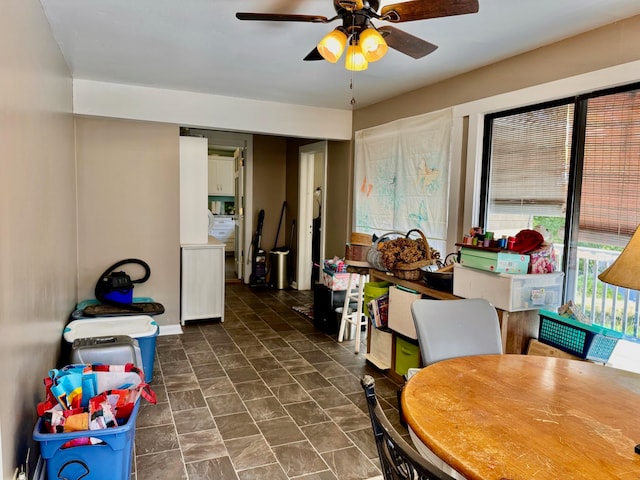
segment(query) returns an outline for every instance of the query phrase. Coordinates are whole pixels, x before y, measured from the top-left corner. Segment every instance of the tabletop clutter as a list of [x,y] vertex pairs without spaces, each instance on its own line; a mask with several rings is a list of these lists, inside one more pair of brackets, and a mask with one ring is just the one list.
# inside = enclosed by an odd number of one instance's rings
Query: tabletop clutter
[[[346,246],[344,259],[333,259],[332,264],[341,267],[346,263],[347,269],[362,268],[372,268],[394,277],[394,281],[407,281],[426,285],[429,289],[447,292],[461,298],[484,298],[500,310],[511,312],[544,308],[550,310],[558,308],[562,301],[563,272],[556,272],[556,255],[548,233],[543,227],[521,230],[515,235],[497,235],[480,227],[473,227],[464,235],[455,252],[444,255],[430,245],[425,234],[419,228],[406,231],[391,231],[380,234],[369,234],[354,232]],[[326,265],[325,283],[346,287],[348,273],[339,273],[339,269],[332,270]],[[371,297],[365,303],[365,312],[387,311],[386,298],[382,297],[379,305],[368,304],[377,297]],[[374,326],[385,326],[384,317],[371,319]],[[403,283],[402,288],[412,289],[411,283]],[[337,282],[339,275],[344,275],[344,280]]]
[[484,231],[483,227],[473,227],[464,236],[461,243],[455,243],[459,248],[458,252],[442,257],[439,251],[430,246],[425,234],[420,229],[412,229],[407,232],[391,231],[378,235],[352,232],[350,242],[346,244],[344,261],[334,258],[331,265],[325,264],[325,269],[340,272],[332,268],[333,264],[372,268],[392,274],[397,278],[413,281],[422,280],[436,289],[451,290],[451,285],[455,263],[495,273],[530,274],[554,273],[556,269],[556,256],[552,244],[545,238],[549,235],[544,228],[524,229],[513,236],[503,235],[499,238],[495,237],[494,232]]

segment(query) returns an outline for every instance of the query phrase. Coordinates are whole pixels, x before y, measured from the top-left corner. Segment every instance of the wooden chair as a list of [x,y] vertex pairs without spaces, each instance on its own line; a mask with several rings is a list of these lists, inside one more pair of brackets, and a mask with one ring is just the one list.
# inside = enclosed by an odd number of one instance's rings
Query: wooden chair
[[375,390],[375,382],[372,376],[366,375],[360,380],[366,399],[384,479],[389,480],[454,480],[453,478],[430,463],[411,447],[393,428],[376,399]]

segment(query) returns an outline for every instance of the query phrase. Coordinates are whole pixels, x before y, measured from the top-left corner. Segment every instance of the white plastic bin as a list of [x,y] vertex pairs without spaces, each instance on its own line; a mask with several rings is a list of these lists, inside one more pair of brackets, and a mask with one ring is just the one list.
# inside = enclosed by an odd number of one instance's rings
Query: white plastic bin
[[152,380],[156,341],[159,331],[159,327],[152,317],[145,315],[135,316],[98,317],[91,319],[81,319],[70,322],[65,328],[63,334],[63,339],[71,345],[76,338],[87,338],[125,335],[137,339],[141,353],[145,380],[148,384]]
[[490,302],[496,308],[511,312],[527,310],[543,309],[552,310],[561,305],[563,282],[563,272],[557,272],[546,274],[518,274],[492,273],[466,267],[456,264],[454,268],[453,289],[453,295],[465,298],[483,298]]

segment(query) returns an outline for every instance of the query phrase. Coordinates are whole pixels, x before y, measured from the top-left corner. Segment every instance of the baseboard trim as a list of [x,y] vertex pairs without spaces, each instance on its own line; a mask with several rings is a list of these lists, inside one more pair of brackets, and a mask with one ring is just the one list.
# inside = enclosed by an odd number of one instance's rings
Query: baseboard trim
[[159,336],[170,335],[178,335],[183,333],[183,331],[180,324],[173,324],[171,325],[160,325],[159,329]]

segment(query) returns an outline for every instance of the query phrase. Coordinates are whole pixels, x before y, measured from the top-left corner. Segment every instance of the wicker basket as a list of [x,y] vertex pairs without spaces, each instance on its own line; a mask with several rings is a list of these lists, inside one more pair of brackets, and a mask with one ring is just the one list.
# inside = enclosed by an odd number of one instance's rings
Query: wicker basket
[[415,281],[422,278],[422,272],[421,267],[431,265],[436,262],[431,257],[431,250],[428,242],[424,234],[419,229],[413,229],[406,233],[407,239],[412,232],[416,232],[421,236],[426,248],[426,259],[420,261],[409,263],[396,263],[392,271],[393,275],[401,279]]
[[377,239],[372,245],[370,249],[367,254],[367,260],[370,266],[378,270],[383,271],[389,271],[384,265],[382,261],[382,252],[379,251],[378,248],[379,243],[387,237],[393,235],[404,236],[405,234],[401,232],[397,231],[391,231],[384,234]]

